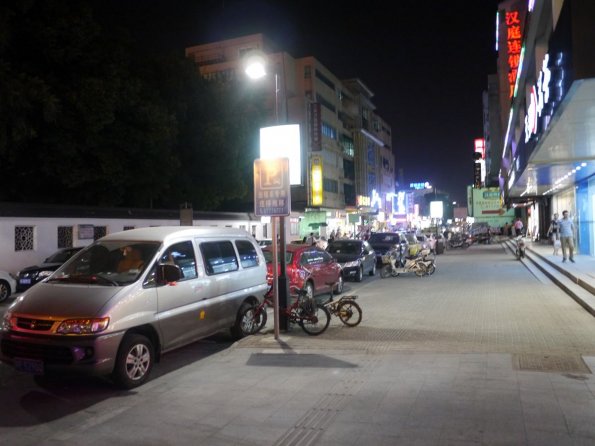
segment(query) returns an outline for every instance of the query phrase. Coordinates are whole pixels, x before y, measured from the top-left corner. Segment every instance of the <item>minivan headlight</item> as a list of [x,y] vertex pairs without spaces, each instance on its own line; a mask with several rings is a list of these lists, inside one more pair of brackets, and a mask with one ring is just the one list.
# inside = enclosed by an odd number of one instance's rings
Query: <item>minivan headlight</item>
[[12,313],[8,310],[4,315],[2,319],[2,322],[0,326],[0,329],[4,331],[8,331],[11,329],[12,323]]
[[63,321],[58,327],[57,332],[61,334],[91,334],[98,333],[105,330],[109,324],[109,316],[104,318],[76,319],[71,319]]

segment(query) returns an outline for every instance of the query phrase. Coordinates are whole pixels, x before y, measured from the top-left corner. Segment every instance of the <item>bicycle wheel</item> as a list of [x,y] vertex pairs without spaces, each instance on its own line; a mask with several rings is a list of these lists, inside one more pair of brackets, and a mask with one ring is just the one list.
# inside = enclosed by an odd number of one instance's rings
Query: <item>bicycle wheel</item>
[[347,300],[340,304],[337,310],[338,317],[344,324],[350,327],[357,326],[361,322],[362,318],[362,311],[360,307],[356,302],[351,300]]
[[323,306],[315,305],[314,311],[307,315],[302,314],[300,319],[299,324],[306,334],[314,336],[319,335],[325,331],[328,327],[330,322],[330,314],[327,308]]

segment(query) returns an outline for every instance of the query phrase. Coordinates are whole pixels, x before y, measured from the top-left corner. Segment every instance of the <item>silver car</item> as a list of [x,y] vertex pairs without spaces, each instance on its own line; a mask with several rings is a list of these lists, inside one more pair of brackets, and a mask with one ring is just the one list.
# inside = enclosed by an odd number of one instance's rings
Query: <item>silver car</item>
[[267,290],[266,265],[261,249],[247,231],[227,228],[155,227],[124,231],[106,236],[93,243],[64,264],[47,279],[22,294],[6,312],[0,331],[1,352],[0,359],[21,371],[37,374],[65,371],[72,371],[111,376],[115,382],[125,388],[134,388],[147,380],[153,364],[163,353],[229,328],[236,339],[246,334],[241,316],[246,307],[262,301]]

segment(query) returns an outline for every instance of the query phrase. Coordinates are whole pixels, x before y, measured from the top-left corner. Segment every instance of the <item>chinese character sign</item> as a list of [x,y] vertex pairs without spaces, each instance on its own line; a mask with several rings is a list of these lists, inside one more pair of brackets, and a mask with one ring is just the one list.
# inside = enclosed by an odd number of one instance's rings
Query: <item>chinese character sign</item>
[[520,12],[513,10],[505,12],[505,20],[507,31],[506,35],[507,51],[509,93],[509,97],[513,98],[521,58],[522,48],[522,34]]
[[290,184],[289,177],[289,158],[272,158],[270,159],[258,159],[254,161],[254,191],[255,213],[258,216],[289,216],[291,209]]

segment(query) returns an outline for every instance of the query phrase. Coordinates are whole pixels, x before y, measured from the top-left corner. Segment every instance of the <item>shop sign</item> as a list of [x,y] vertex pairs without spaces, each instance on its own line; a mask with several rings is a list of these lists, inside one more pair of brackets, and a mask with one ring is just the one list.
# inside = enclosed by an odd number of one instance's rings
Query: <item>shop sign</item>
[[289,158],[270,158],[268,159],[256,159],[254,162],[254,192],[255,216],[290,216],[291,206],[289,168]]
[[321,206],[323,203],[323,182],[322,159],[320,156],[312,156],[311,161],[311,204],[314,206]]
[[548,67],[549,61],[549,54],[546,54],[543,61],[541,70],[538,77],[537,84],[532,86],[531,90],[528,110],[525,119],[525,142],[529,141],[532,135],[538,134],[538,118],[541,118],[545,106],[549,103],[550,95],[550,91],[551,71]]
[[371,206],[371,201],[370,197],[366,196],[358,195],[356,198],[356,202],[358,207],[363,206]]
[[522,46],[522,35],[520,13],[518,10],[514,10],[505,12],[505,21],[507,29],[507,57],[508,71],[509,97],[512,98],[514,94],[517,76],[521,58]]
[[311,120],[310,124],[311,134],[311,151],[319,151],[322,149],[321,144],[321,107],[320,103],[312,103],[310,106],[310,116]]

